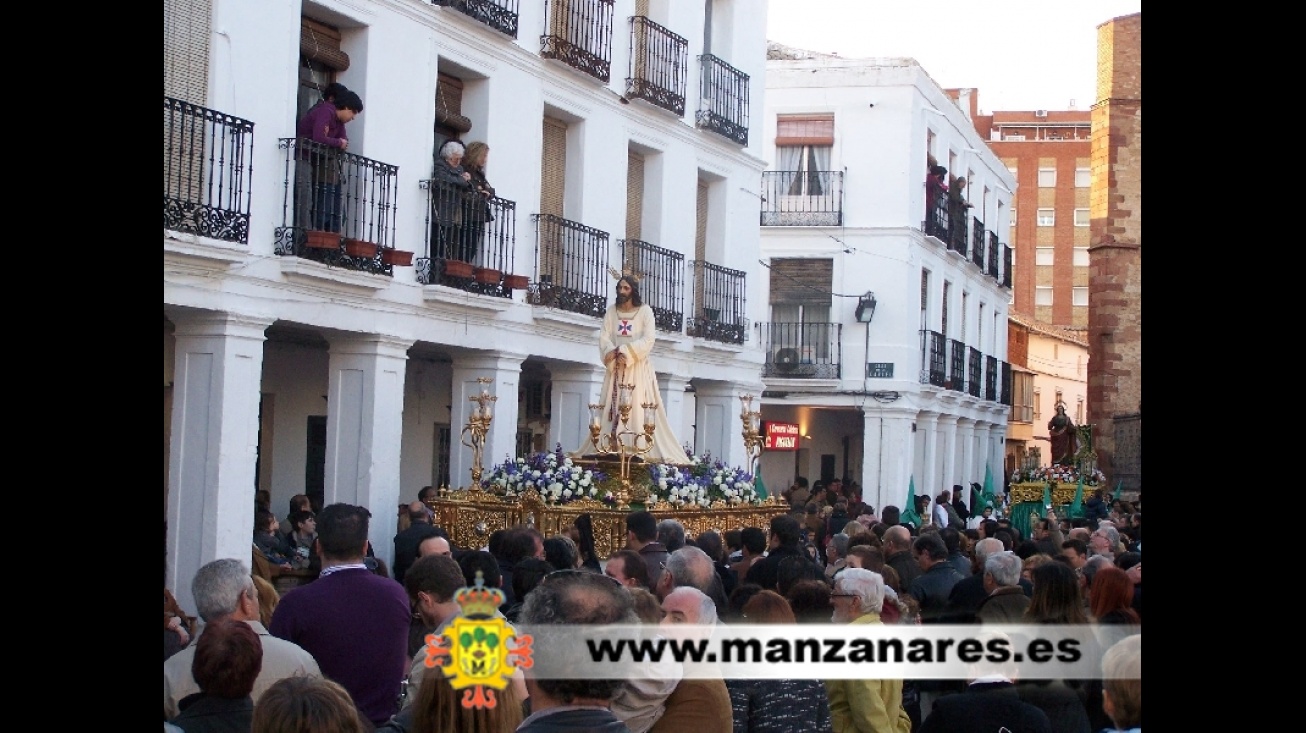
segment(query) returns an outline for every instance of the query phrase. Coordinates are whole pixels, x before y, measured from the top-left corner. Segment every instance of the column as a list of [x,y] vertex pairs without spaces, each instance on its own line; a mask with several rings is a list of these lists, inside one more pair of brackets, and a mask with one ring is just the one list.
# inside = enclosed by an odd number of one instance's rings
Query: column
[[588,436],[589,404],[601,402],[601,394],[605,373],[603,367],[586,364],[567,364],[559,366],[551,366],[551,387],[549,449],[556,443],[561,443],[564,451],[569,453],[579,450]]
[[958,458],[960,451],[960,445],[958,439],[958,415],[941,415],[939,421],[940,441],[943,445],[942,454],[942,473],[939,485],[928,492],[932,498],[945,489],[951,490],[954,485],[960,483],[958,477],[961,472],[960,462]]
[[200,566],[219,558],[235,558],[250,565],[259,406],[265,331],[274,319],[219,312],[169,315],[175,326],[175,350],[167,507],[167,576],[165,581],[184,609],[195,609],[190,583]]
[[989,423],[989,435],[985,455],[988,462],[992,467],[994,479],[995,491],[1001,491],[1003,484],[1003,475],[1005,471],[1005,447],[1007,428],[1007,424],[997,424]]
[[369,535],[375,554],[393,564],[393,539],[397,529],[396,508],[400,499],[400,455],[407,352],[413,341],[379,334],[341,334],[330,339],[328,370],[328,410],[324,486],[324,505],[343,503],[366,507],[372,512]]
[[[939,413],[922,412],[917,420],[918,432],[924,432],[924,461],[922,473],[916,485],[916,495],[928,495],[932,498],[938,491],[931,488],[937,486],[940,478],[939,459]],[[922,516],[924,522],[928,517]]]
[[[450,461],[450,488],[465,488],[470,486],[473,453],[471,448],[462,445],[460,435],[467,424],[472,410],[476,405],[469,397],[480,393],[482,385],[476,379],[483,377],[490,378],[489,391],[499,398],[493,405],[494,413],[484,448],[482,466],[486,474],[497,464],[516,456],[516,440],[518,417],[518,403],[517,399],[521,368],[526,356],[497,351],[477,353],[455,358],[453,362],[451,394],[451,424],[454,435]],[[470,442],[470,432],[464,436]]]
[[678,375],[658,373],[657,377],[660,395],[659,400],[667,418],[667,422],[676,433],[676,439],[678,444],[683,446],[692,442],[692,436],[681,434],[684,417],[685,390],[689,383],[690,379]]
[[958,472],[959,480],[955,482],[963,485],[963,493],[962,498],[969,509],[973,502],[970,489],[971,482],[983,483],[983,471],[982,466],[976,471],[975,420],[968,418],[959,418],[957,425],[958,442],[960,446],[961,466]]
[[[695,449],[699,457],[710,452],[712,457],[728,465],[744,467],[747,462],[742,436],[742,425],[739,416],[742,407],[738,397],[747,392],[760,396],[760,391],[752,391],[737,383],[700,380],[696,380],[696,424]],[[759,408],[759,401],[755,398],[754,409]]]
[[863,445],[863,473],[859,480],[863,487],[863,500],[874,508],[877,516],[881,516],[885,505],[894,505],[902,509],[908,492],[914,449],[914,434],[911,429],[914,415],[896,410],[885,410],[877,409],[864,413]]
[[992,459],[989,436],[991,424],[986,422],[976,420],[974,429],[976,452],[976,459],[980,464],[977,468],[980,475],[979,482],[984,486],[984,473],[987,467],[993,471],[995,492],[1000,492],[1002,485],[1001,475],[1004,469],[1002,463],[993,464]]

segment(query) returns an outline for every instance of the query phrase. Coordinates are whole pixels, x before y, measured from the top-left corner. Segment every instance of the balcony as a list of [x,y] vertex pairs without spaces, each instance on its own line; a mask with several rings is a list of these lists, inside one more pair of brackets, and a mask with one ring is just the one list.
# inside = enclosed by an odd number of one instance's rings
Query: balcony
[[949,250],[959,253],[964,258],[968,256],[969,234],[968,226],[970,217],[962,215],[955,217],[950,217],[947,244]]
[[978,349],[971,347],[968,354],[969,358],[968,361],[969,372],[967,385],[968,389],[968,394],[977,398],[981,397],[982,357],[981,353]]
[[769,322],[760,324],[762,342],[765,346],[766,360],[763,366],[763,378],[790,378],[839,379],[841,375],[841,324],[808,322]]
[[731,66],[716,56],[705,54],[700,57],[701,66],[700,89],[700,107],[696,115],[696,123],[698,127],[721,135],[742,146],[747,146],[748,139],[749,76]]
[[537,228],[537,267],[535,281],[528,293],[528,302],[534,304],[602,318],[606,311],[610,279],[606,271],[609,260],[609,233],[549,214],[537,214],[532,216]]
[[[279,140],[279,147],[286,151],[283,211],[283,224],[275,230],[275,254],[315,260],[335,267],[391,275],[391,265],[384,261],[383,251],[394,247],[398,167],[346,152],[304,139],[284,138]],[[361,253],[354,247],[357,242],[374,245],[375,254]]]
[[610,80],[610,67],[614,0],[547,0],[547,33],[541,36],[541,54],[543,58],[557,60],[605,83]]
[[946,374],[946,360],[947,340],[940,332],[926,330],[921,332],[921,358],[922,368],[920,374],[920,383],[929,384],[940,387],[945,387],[947,379]]
[[1012,288],[1012,272],[1013,252],[1011,246],[1002,243],[1003,253],[1003,257],[1002,278],[1001,282],[1004,287],[1008,288]]
[[248,157],[252,149],[253,122],[164,96],[164,229],[248,245],[249,232],[252,168]]
[[676,333],[682,332],[684,323],[683,308],[683,295],[684,255],[640,240],[627,239],[619,240],[622,256],[623,270],[639,274],[641,299],[654,311],[656,326],[658,330]]
[[761,226],[842,226],[843,180],[844,173],[840,171],[767,171],[762,174]]
[[687,40],[643,16],[631,17],[631,50],[629,75],[626,81],[626,97],[643,100],[681,116],[685,113],[685,92],[687,72],[688,44]]
[[745,294],[746,272],[727,268],[704,261],[693,261],[694,315],[689,319],[687,333],[691,336],[721,343],[742,344],[748,339],[748,320],[745,316]]
[[426,285],[438,284],[470,292],[508,298],[512,291],[503,282],[503,277],[514,273],[516,202],[497,197],[486,198],[481,194],[434,180],[423,180],[418,184],[427,194],[427,207],[424,256],[416,260],[417,281]]
[[988,232],[987,268],[986,273],[995,280],[999,280],[999,275],[998,264],[1000,255],[998,239],[996,233]]
[[985,231],[983,222],[977,217],[974,217],[971,232],[971,253],[972,261],[982,272],[985,264]]
[[922,228],[927,236],[933,236],[951,249],[951,242],[948,200],[946,195],[940,194],[931,206],[927,204],[926,218]]
[[432,4],[450,9],[465,15],[494,30],[516,39],[518,34],[518,14],[519,0],[431,0]]
[[998,378],[998,363],[996,357],[992,356],[986,356],[985,379],[985,392],[984,399],[991,402],[998,402],[998,392],[997,388]]
[[946,388],[958,391],[965,391],[965,383],[966,347],[963,342],[955,339],[951,341],[949,369],[949,375],[944,385]]

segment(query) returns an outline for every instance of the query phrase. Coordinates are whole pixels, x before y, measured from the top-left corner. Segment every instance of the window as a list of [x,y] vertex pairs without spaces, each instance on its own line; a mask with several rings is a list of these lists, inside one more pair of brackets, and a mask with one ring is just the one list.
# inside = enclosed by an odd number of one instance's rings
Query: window
[[830,324],[831,287],[833,280],[833,260],[813,258],[773,258],[770,273],[771,336],[771,348],[797,348],[804,362],[816,359],[823,362],[830,359],[832,329]]
[[1017,225],[1017,210],[1013,207],[1010,212],[1010,217],[1009,226],[1014,229]]
[[1089,209],[1085,208],[1076,208],[1074,211],[1074,227],[1088,227],[1090,218],[1089,215]]
[[1075,175],[1075,186],[1078,188],[1089,188],[1091,185],[1091,173],[1089,168],[1077,168]]
[[1090,265],[1090,259],[1088,247],[1075,247],[1073,251],[1073,265],[1079,267],[1085,267]]
[[1026,372],[1013,372],[1013,389],[1014,395],[1012,415],[1012,420],[1016,422],[1030,422],[1033,413],[1034,395],[1032,388],[1034,375]]
[[337,73],[349,68],[350,62],[349,56],[341,50],[341,32],[336,28],[306,17],[301,17],[300,38],[299,81],[297,92],[297,119],[301,119],[322,97],[321,91],[336,78]]
[[822,173],[830,170],[832,148],[834,140],[834,115],[824,114],[820,115],[790,115],[777,117],[776,153],[778,170],[793,175],[785,176],[781,184],[789,196],[816,196],[824,194],[828,183],[822,179]]
[[1072,287],[1072,306],[1089,306],[1089,287]]
[[1035,306],[1049,306],[1053,305],[1053,290],[1051,286],[1036,286],[1035,291]]
[[1041,397],[1041,390],[1036,387],[1033,390],[1033,403],[1032,407],[1034,420],[1039,420],[1041,417],[1041,409],[1040,405]]
[[1037,225],[1040,227],[1050,227],[1055,225],[1055,209],[1037,209]]
[[1055,187],[1057,179],[1057,172],[1055,168],[1040,168],[1038,171],[1038,187]]
[[1003,136],[1003,140],[1008,141],[1023,141],[1027,138],[1022,134],[1006,134]]
[[1083,417],[1084,399],[1082,395],[1078,395],[1077,398],[1077,402],[1075,416],[1074,420],[1077,425],[1083,424]]
[[1050,266],[1054,265],[1054,247],[1036,247],[1036,259],[1035,264],[1042,266]]

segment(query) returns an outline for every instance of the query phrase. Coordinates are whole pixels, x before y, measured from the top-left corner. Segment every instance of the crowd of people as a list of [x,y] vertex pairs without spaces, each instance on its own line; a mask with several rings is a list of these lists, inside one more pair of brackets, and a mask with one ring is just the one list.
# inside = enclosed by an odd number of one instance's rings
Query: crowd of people
[[[1064,731],[1141,730],[1141,505],[1111,509],[1103,519],[1039,517],[1029,535],[990,512],[969,528],[951,492],[941,492],[921,523],[902,523],[900,509],[887,505],[879,515],[839,480],[810,487],[800,478],[785,493],[795,511],[775,516],[767,526],[690,534],[678,520],[636,510],[625,517],[626,545],[603,560],[596,555],[591,516],[582,514],[566,532],[547,538],[529,524],[496,530],[482,547],[460,547],[434,520],[429,486],[406,507],[394,545],[394,573],[373,555],[368,533],[371,513],[362,507],[334,503],[315,513],[296,496],[282,525],[262,503],[256,509],[250,562],[226,558],[204,565],[190,583],[199,619],[190,618],[165,587],[165,731],[472,731],[750,732],[771,731],[944,731],[961,730]],[[1091,630],[1106,676],[1083,680],[1023,680],[1002,668],[972,680],[679,679],[666,673],[624,680],[541,680],[518,668],[492,708],[466,708],[444,673],[426,668],[424,645],[466,612],[455,600],[459,590],[479,583],[498,592],[504,622],[536,626],[625,623],[657,625],[663,634],[683,624],[976,624],[986,633],[1008,624],[1080,624]],[[266,576],[268,568],[294,566],[299,544],[311,538],[312,581],[279,594]],[[536,631],[534,658],[554,660],[575,653]]]

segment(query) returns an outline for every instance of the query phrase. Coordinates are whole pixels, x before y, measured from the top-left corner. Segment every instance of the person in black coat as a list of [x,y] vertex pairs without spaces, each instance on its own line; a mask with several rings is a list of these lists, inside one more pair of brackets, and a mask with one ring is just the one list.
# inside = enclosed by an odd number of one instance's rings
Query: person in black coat
[[939,697],[934,703],[931,713],[924,720],[916,733],[929,733],[959,731],[996,731],[1004,729],[1021,733],[1052,733],[1052,727],[1048,716],[1037,707],[1021,700],[1014,684],[1010,680],[970,684],[965,692]]

